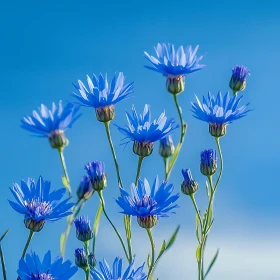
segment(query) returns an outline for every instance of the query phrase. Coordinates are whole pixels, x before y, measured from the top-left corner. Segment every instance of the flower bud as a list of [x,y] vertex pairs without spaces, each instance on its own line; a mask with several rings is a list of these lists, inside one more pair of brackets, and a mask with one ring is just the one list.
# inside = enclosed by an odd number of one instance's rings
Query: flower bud
[[184,91],[185,85],[184,77],[182,76],[178,76],[180,77],[167,77],[166,84],[167,91],[171,93],[172,94],[176,95]]
[[77,248],[75,251],[75,264],[79,267],[84,269],[85,268],[88,266],[88,261],[85,249],[83,248]]
[[244,90],[246,86],[246,77],[249,73],[250,76],[250,73],[248,69],[244,66],[235,66],[232,70],[232,75],[229,84],[230,88],[232,89],[234,94],[238,93],[240,91]]
[[213,124],[209,123],[209,133],[213,136],[217,138],[220,137],[224,136],[226,133],[226,125],[228,125],[223,123],[221,124]]
[[115,109],[114,105],[111,105],[109,106],[97,108],[95,109],[96,113],[96,117],[98,121],[103,122],[107,122],[113,120],[115,116]]
[[161,139],[160,140],[159,153],[163,158],[167,158],[174,154],[175,148],[171,135],[168,135]]
[[89,163],[85,166],[85,170],[86,170],[92,186],[95,191],[100,191],[104,189],[107,185],[107,181],[105,173],[105,166],[103,162],[98,161],[94,161]]
[[24,219],[24,223],[27,229],[28,229],[34,232],[38,232],[41,231],[45,223],[45,220],[42,220],[38,221],[34,220],[31,218],[26,218],[28,219]]
[[63,130],[55,130],[49,134],[49,139],[50,145],[54,148],[58,149],[62,149],[66,146],[67,146],[69,142],[67,138],[65,137],[64,132]]
[[88,257],[88,263],[93,269],[96,265],[96,261],[95,256],[93,253],[90,253]]
[[145,157],[150,155],[153,152],[154,142],[142,142],[134,141],[133,146],[133,152],[137,155],[141,157]]
[[87,217],[83,216],[82,216],[74,220],[76,231],[76,235],[77,239],[83,242],[85,242],[91,240],[93,237],[93,233],[91,228],[89,219]]
[[205,150],[201,153],[201,157],[200,170],[203,175],[207,176],[211,176],[216,172],[217,168],[217,158],[216,151],[211,149],[207,150]]
[[79,186],[77,190],[77,195],[79,200],[84,199],[86,200],[90,198],[94,192],[94,188],[93,190],[90,180],[88,176],[83,176],[80,182]]
[[149,229],[156,225],[158,219],[156,215],[152,215],[154,216],[149,216],[145,217],[137,216],[137,221],[140,227],[147,229]]
[[197,191],[198,187],[198,183],[194,180],[193,181],[192,175],[190,169],[182,169],[182,174],[184,178],[184,180],[182,184],[181,185],[181,189],[182,193],[186,194],[187,195],[191,195],[195,193]]

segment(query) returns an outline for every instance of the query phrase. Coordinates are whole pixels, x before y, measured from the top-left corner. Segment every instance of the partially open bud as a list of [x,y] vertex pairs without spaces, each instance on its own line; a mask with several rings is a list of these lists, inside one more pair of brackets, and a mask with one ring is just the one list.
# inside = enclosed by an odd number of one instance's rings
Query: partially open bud
[[190,169],[182,169],[182,174],[184,178],[184,180],[182,184],[181,185],[181,189],[182,193],[187,194],[185,195],[190,195],[196,192],[198,188],[198,184],[194,179],[193,181],[192,175]]
[[175,148],[174,143],[173,143],[171,135],[168,135],[161,139],[160,140],[159,153],[163,158],[167,158],[174,154]]
[[201,157],[200,170],[203,175],[207,176],[211,176],[216,172],[217,168],[217,158],[216,151],[211,149],[207,150],[205,150],[201,153]]
[[184,91],[185,85],[184,76],[180,76],[178,77],[167,77],[166,84],[167,91],[175,95],[176,95]]
[[237,93],[240,91],[244,90],[246,86],[246,77],[249,73],[249,70],[244,66],[235,66],[232,70],[232,75],[230,80],[229,85],[235,95]]
[[91,228],[89,219],[87,217],[83,216],[82,216],[74,220],[76,231],[76,235],[77,239],[83,242],[84,242],[88,241],[92,239],[94,234]]
[[75,264],[79,267],[85,269],[88,265],[88,261],[85,249],[83,248],[77,248],[75,251]]
[[28,219],[24,219],[24,223],[27,229],[28,229],[34,232],[38,232],[41,231],[45,223],[45,220],[43,220],[37,221],[30,218],[26,218]]
[[79,200],[84,199],[86,200],[90,198],[94,192],[94,190],[91,184],[90,180],[88,176],[83,176],[80,182],[79,186],[77,190],[77,195]]
[[95,191],[100,191],[104,189],[107,185],[107,181],[105,171],[105,164],[102,162],[98,161],[94,161],[89,163],[85,166],[85,170],[86,170],[92,186]]
[[150,216],[144,217],[139,216],[137,217],[137,221],[140,227],[147,229],[149,229],[156,225],[158,219],[156,215],[152,216]]
[[109,105],[111,106],[97,108],[95,109],[96,113],[96,117],[98,121],[103,122],[107,122],[113,120],[115,116],[115,109],[114,105]]
[[142,142],[134,141],[133,146],[133,152],[139,156],[142,157],[144,157],[148,156],[153,152],[154,142]]
[[217,138],[220,137],[224,136],[226,133],[226,125],[228,124],[213,124],[209,123],[209,133],[213,136]]
[[65,137],[64,132],[63,130],[56,130],[50,133],[48,138],[49,138],[50,145],[54,148],[58,149],[62,149],[66,146],[67,146],[69,142],[67,138]]

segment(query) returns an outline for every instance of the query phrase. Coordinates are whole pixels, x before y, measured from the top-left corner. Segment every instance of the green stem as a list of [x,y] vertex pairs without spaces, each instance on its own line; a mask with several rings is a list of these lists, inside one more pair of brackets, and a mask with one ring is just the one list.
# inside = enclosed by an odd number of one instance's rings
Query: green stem
[[124,243],[120,234],[110,219],[106,212],[105,208],[105,204],[103,196],[102,191],[99,191],[98,194],[99,194],[100,200],[102,204],[103,212],[109,223],[110,223],[118,237],[120,241],[126,256],[127,260],[129,261],[129,257]]
[[220,158],[220,171],[218,177],[218,178],[215,184],[214,190],[216,190],[220,181],[223,171],[223,158],[220,144],[219,139],[220,138],[215,137],[215,139],[218,150]]
[[21,258],[24,259],[25,255],[31,240],[34,234],[35,233],[31,230],[30,230],[28,238],[23,251]]
[[64,175],[67,181],[67,190],[70,197],[71,195],[71,190],[70,181],[67,170],[66,165],[65,159],[64,157],[63,148],[59,149],[58,150],[60,158],[64,173]]
[[[86,275],[85,279],[88,280],[90,280],[90,268],[88,264],[87,266],[84,270]],[[87,242],[84,242],[86,254],[88,258],[89,255],[89,241],[85,241]]]
[[93,254],[95,254],[95,250],[96,240],[98,232],[99,225],[101,216],[103,209],[102,204],[101,202],[96,213],[95,219],[94,222],[93,231],[94,235],[92,243],[92,250]]
[[130,264],[133,258],[132,248],[131,239],[131,216],[129,215],[124,215],[124,221],[126,233],[126,236],[128,248],[129,260],[129,262]]
[[173,95],[176,108],[179,116],[180,122],[180,126],[181,130],[180,135],[180,140],[175,149],[175,151],[170,161],[167,174],[166,175],[166,179],[168,179],[174,166],[179,154],[181,148],[183,143],[185,134],[187,129],[187,125],[188,124],[184,123],[182,113],[178,102],[177,95]]
[[110,122],[104,122],[105,127],[107,136],[110,146],[114,161],[115,165],[115,167],[118,179],[118,183],[120,187],[123,187],[120,174],[119,168],[114,147],[111,136],[110,131],[110,126],[109,128]]
[[151,229],[147,229],[148,236],[150,241],[152,253],[151,258],[151,264],[149,268],[147,279],[151,279],[152,280],[152,273],[155,260],[155,244],[153,240]]
[[137,171],[135,181],[135,187],[137,187],[138,183],[138,178],[139,180],[141,168],[144,157],[139,156],[138,161]]
[[202,235],[203,229],[203,225],[200,213],[198,208],[197,205],[194,195],[195,194],[191,194],[190,197],[195,208],[196,213],[198,217],[200,226],[201,233]]
[[0,243],[0,251],[1,263],[2,267],[3,279],[6,280],[7,280],[6,274],[6,270],[5,265],[4,257],[2,249],[1,242]]
[[169,158],[165,158],[163,159],[164,161],[165,175],[165,180],[167,180],[168,174],[168,168],[169,162]]

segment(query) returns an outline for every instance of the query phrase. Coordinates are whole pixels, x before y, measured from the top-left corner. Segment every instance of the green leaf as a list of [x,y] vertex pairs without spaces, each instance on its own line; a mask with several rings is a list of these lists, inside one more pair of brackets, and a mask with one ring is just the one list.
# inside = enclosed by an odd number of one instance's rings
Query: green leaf
[[210,188],[207,181],[206,182],[206,192],[208,197],[208,201],[210,198]]
[[0,242],[3,240],[7,233],[8,233],[9,229],[7,229],[1,237],[0,240]]
[[200,261],[201,255],[201,244],[199,244],[196,251],[196,256],[198,263]]
[[65,233],[62,233],[60,239],[60,252],[62,256],[64,254],[65,244],[65,237],[66,237]]
[[100,221],[101,215],[103,211],[102,203],[100,203],[97,211],[96,214],[93,227],[93,232],[94,234],[92,247],[93,249],[93,253],[95,253],[95,249],[96,239],[98,232],[99,225]]
[[71,190],[69,183],[66,177],[64,176],[62,176],[62,182],[66,189],[70,192]]
[[217,249],[217,250],[209,265],[209,266],[205,274],[204,278],[206,278],[206,277],[215,263],[217,259],[219,253],[219,249]]
[[132,239],[131,238],[131,216],[127,215],[124,215],[124,220],[126,235],[128,240]]
[[151,261],[150,254],[149,252],[147,259],[147,261],[148,269],[149,269],[151,265]]
[[199,243],[200,241],[200,224],[199,217],[200,216],[196,215],[196,236]]
[[165,251],[166,249],[166,241],[164,240],[162,244],[161,248],[159,252],[158,259],[160,258]]
[[175,241],[176,238],[180,228],[180,225],[179,225],[174,232],[171,237],[169,241],[167,242],[166,249],[167,250],[172,246]]

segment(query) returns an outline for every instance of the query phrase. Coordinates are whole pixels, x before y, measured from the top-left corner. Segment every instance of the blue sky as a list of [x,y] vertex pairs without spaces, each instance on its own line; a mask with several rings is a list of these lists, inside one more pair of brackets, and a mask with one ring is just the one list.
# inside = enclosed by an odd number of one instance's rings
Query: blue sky
[[[229,126],[227,134],[221,141],[225,163],[224,175],[216,198],[215,223],[209,242],[209,256],[219,247],[222,253],[208,280],[231,279],[279,279],[280,270],[274,262],[279,256],[279,226],[275,224],[279,216],[279,130],[277,126],[279,118],[278,67],[280,61],[279,48],[279,4],[272,0],[268,6],[264,1],[183,1],[179,2],[159,1],[31,1],[26,2],[12,1],[2,3],[0,14],[0,31],[1,45],[0,62],[1,84],[0,120],[2,134],[0,146],[1,189],[0,204],[2,214],[1,231],[9,227],[10,231],[3,244],[9,278],[15,278],[18,259],[25,243],[28,233],[23,224],[23,218],[9,207],[7,200],[12,198],[9,189],[12,184],[28,177],[36,178],[40,175],[52,182],[53,188],[60,188],[62,171],[57,153],[49,147],[47,140],[33,137],[19,127],[20,119],[43,103],[50,107],[51,101],[72,100],[73,83],[79,79],[85,80],[86,74],[103,72],[111,78],[116,71],[123,71],[128,82],[135,81],[135,96],[117,105],[117,115],[113,123],[122,124],[126,122],[124,113],[134,103],[138,111],[142,110],[145,103],[150,103],[155,118],[165,109],[168,116],[178,119],[171,96],[165,90],[165,79],[160,75],[145,69],[144,51],[153,52],[153,47],[159,42],[169,42],[178,45],[200,45],[199,52],[208,68],[188,76],[186,80],[186,90],[178,98],[189,127],[184,146],[171,178],[178,191],[182,179],[180,169],[190,167],[201,188],[196,196],[201,209],[205,209],[204,178],[199,174],[199,152],[206,148],[214,148],[215,143],[208,133],[207,125],[193,118],[189,108],[195,94],[201,97],[209,90],[214,93],[227,91],[232,67],[238,64],[246,65],[251,71],[243,101],[248,102],[253,110],[247,117]],[[89,160],[101,160],[105,162],[108,175],[108,187],[104,194],[110,215],[120,228],[122,219],[114,199],[118,194],[114,167],[103,126],[95,120],[94,110],[82,108],[83,115],[67,134],[70,144],[65,151],[72,187],[76,186],[84,173],[83,167]],[[189,198],[181,196],[179,212],[171,219],[162,219],[156,228],[157,244],[169,236],[178,223],[182,225],[178,243],[165,257],[156,274],[162,279],[171,279],[170,271],[177,274],[177,279],[196,279],[194,218],[194,214]],[[30,248],[42,255],[50,248],[55,256],[59,254],[59,236],[66,226],[64,220],[54,224],[47,224],[43,230],[35,236]],[[123,180],[127,187],[133,182],[136,170],[137,160],[129,144],[125,150],[118,145],[123,137],[112,125],[112,134],[121,168]],[[105,257],[112,261],[114,256],[121,255],[121,249],[108,224],[103,218],[100,230],[100,241],[97,245],[97,259]],[[156,147],[154,153],[144,161],[141,176],[152,180],[156,175],[163,176],[163,166]],[[138,263],[144,262],[149,243],[145,234],[134,222],[135,239],[134,245]],[[95,215],[98,199],[94,196],[83,211],[91,217]],[[82,245],[71,235],[67,255],[72,261],[74,248]],[[109,236],[115,244],[106,244]]]

